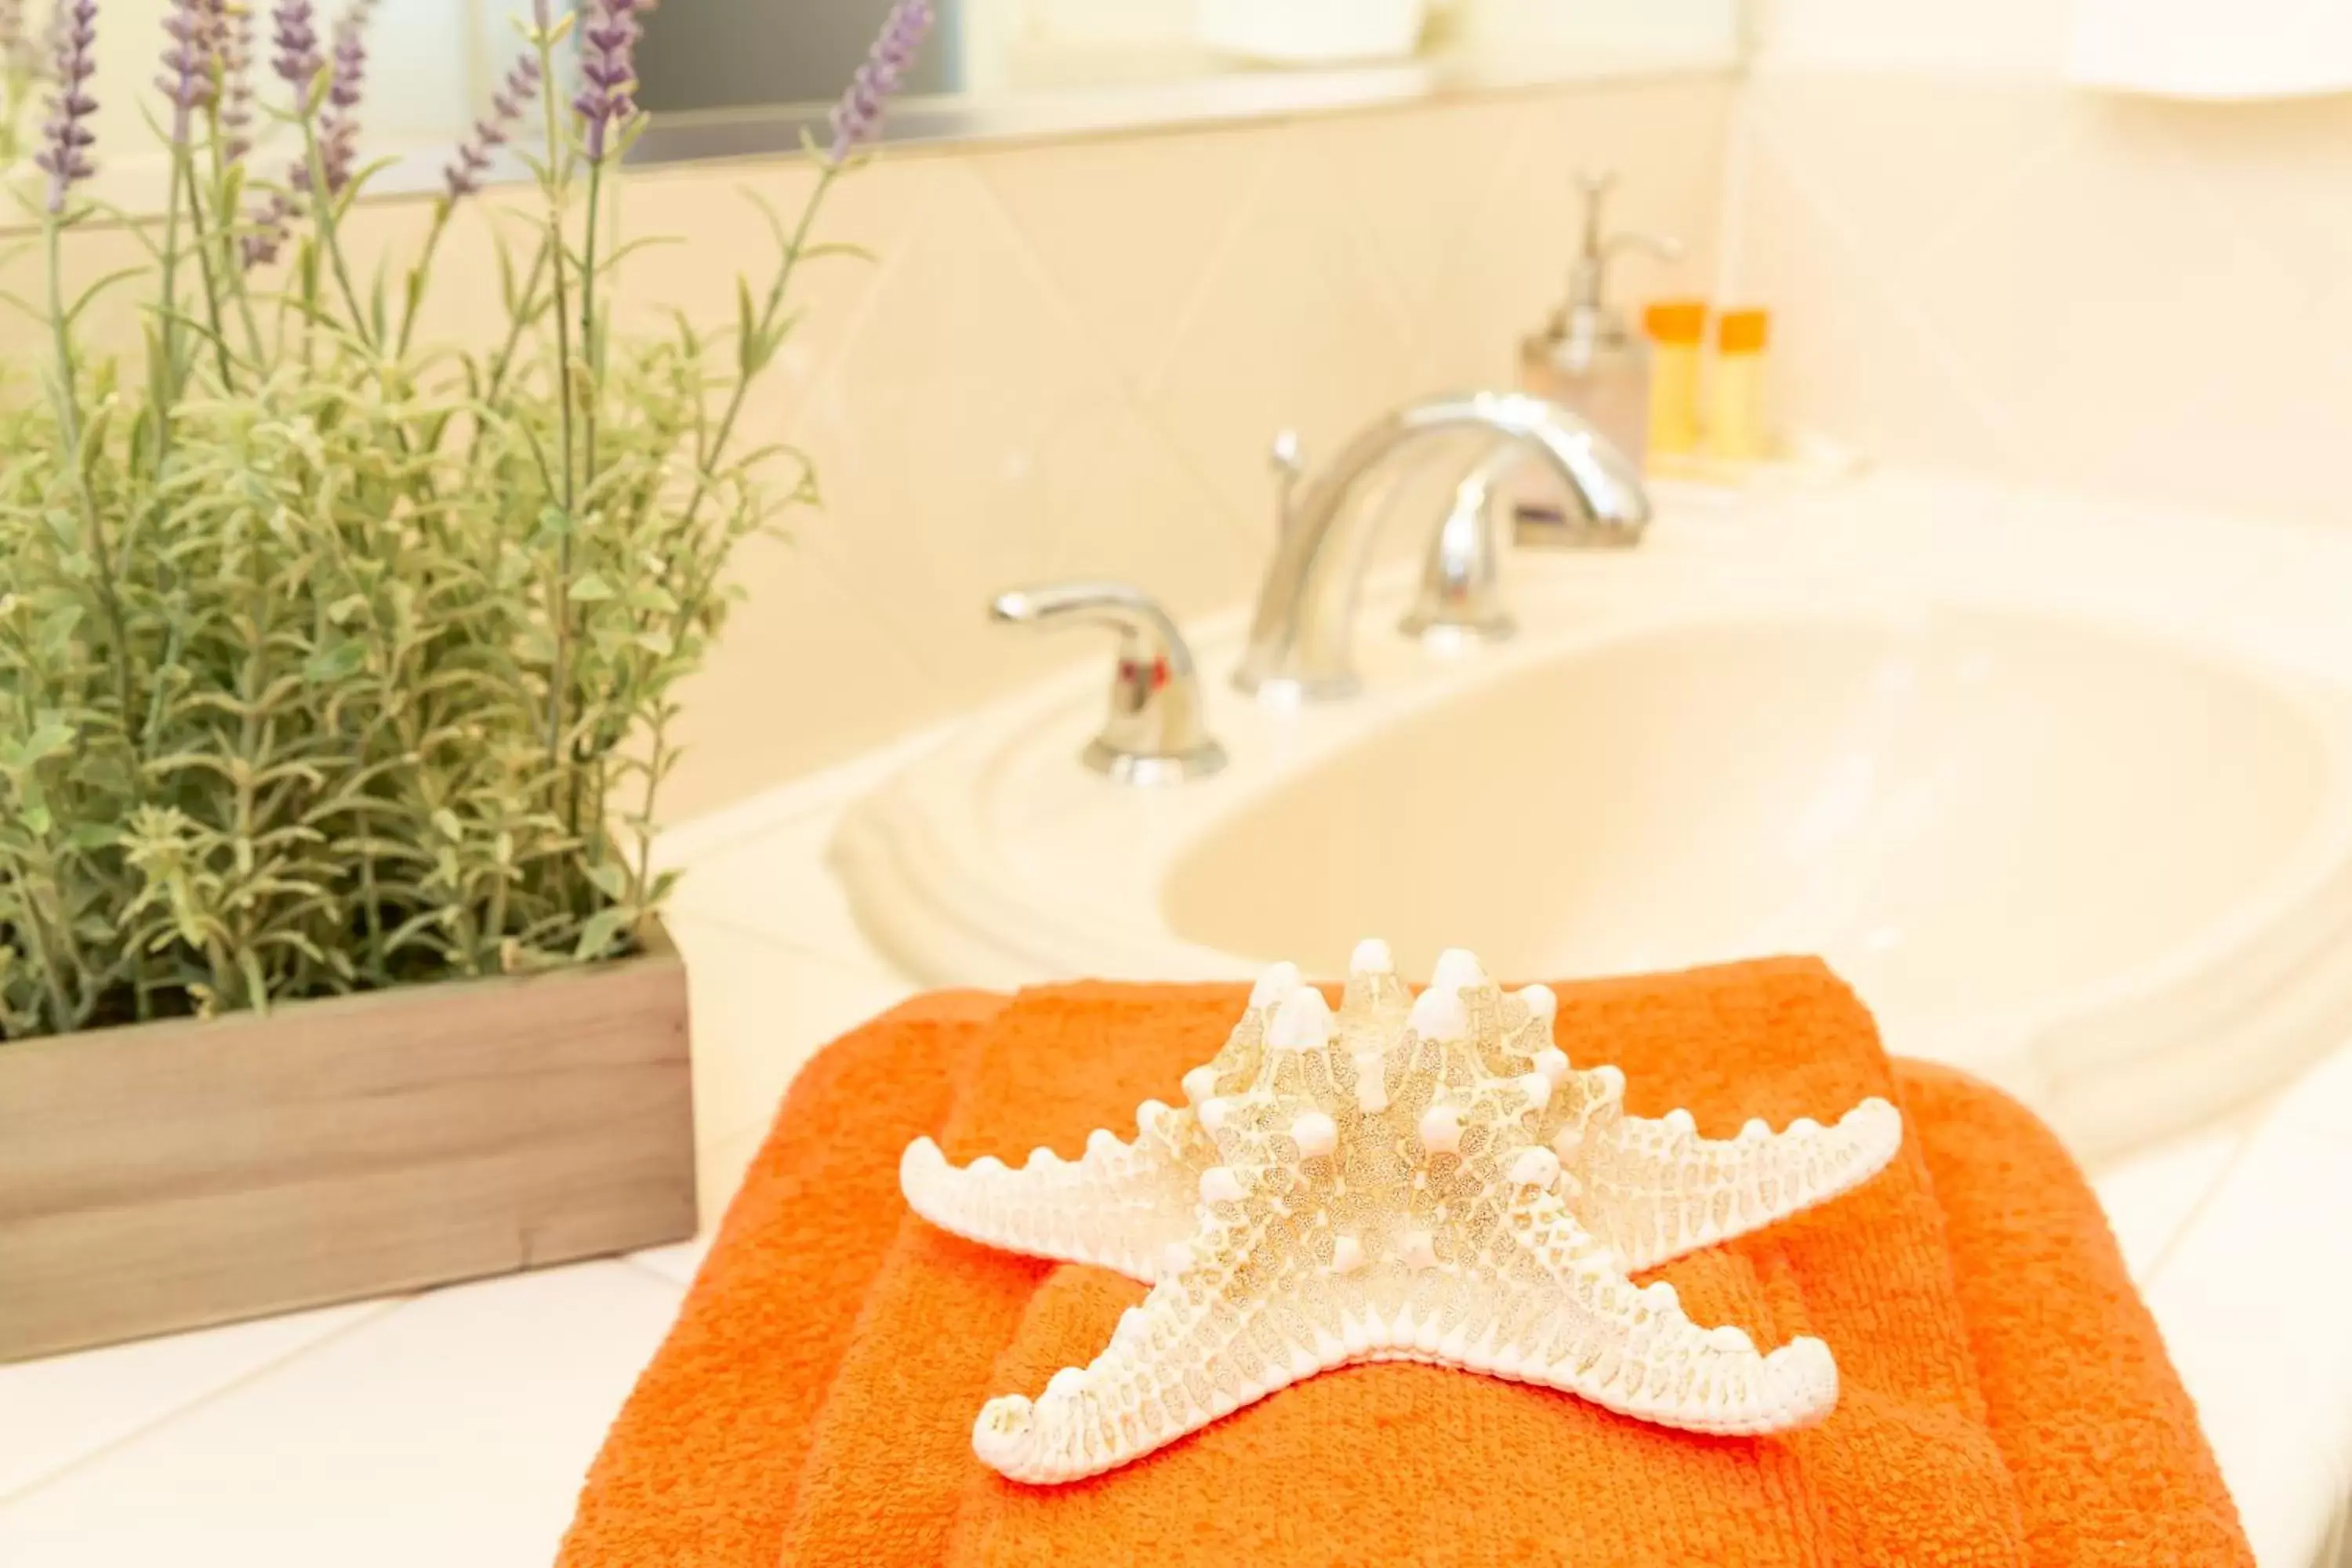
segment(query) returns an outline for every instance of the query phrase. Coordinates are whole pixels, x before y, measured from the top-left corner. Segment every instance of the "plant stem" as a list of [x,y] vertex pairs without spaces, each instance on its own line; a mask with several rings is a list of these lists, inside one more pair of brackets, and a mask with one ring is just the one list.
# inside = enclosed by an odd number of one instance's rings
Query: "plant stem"
[[193,222],[197,229],[197,253],[201,283],[216,363],[224,392],[234,388],[234,374],[220,305],[220,289],[212,251],[217,237],[205,234],[194,171],[191,163],[187,174]]
[[[25,900],[23,927],[41,972],[55,1033],[68,1033],[75,1026],[77,1011],[69,994],[69,988],[44,931],[44,918],[31,899]],[[55,889],[54,858],[45,855],[52,871],[47,881]]]
[[481,394],[486,404],[494,400],[520,347],[526,323],[536,315],[530,306],[536,295],[541,279],[547,268],[550,247],[543,235],[512,316],[506,339],[494,357]]
[[657,699],[647,760],[646,783],[641,806],[640,826],[636,828],[637,854],[633,891],[635,902],[646,903],[650,887],[650,861],[653,846],[652,826],[657,792],[666,770],[667,714]]
[[[182,197],[191,163],[184,137],[173,142],[159,289],[161,304],[161,362],[154,368],[153,410],[157,437],[153,472],[160,477],[168,454],[172,427],[172,408],[179,389],[181,374],[179,341],[182,330],[177,305],[177,271]],[[184,114],[178,123],[184,127]]]
[[[229,269],[235,263],[227,249],[228,225],[215,224],[206,232],[204,201],[193,159],[189,159],[185,172],[192,218],[198,231],[197,251],[209,326],[224,392],[235,385],[232,361],[226,342],[221,302],[221,279],[215,269],[215,247],[221,247],[220,268]],[[207,110],[207,154],[216,182],[219,174],[219,122],[216,93],[214,105]]]
[[[560,488],[562,531],[559,539],[556,578],[551,598],[556,630],[549,689],[548,763],[551,771],[562,768],[562,743],[568,694],[571,619],[570,591],[576,498],[570,308],[566,289],[566,260],[562,221],[568,189],[568,159],[564,153],[551,43],[541,41],[542,99],[550,172],[545,182],[548,197],[548,248],[553,273],[551,286],[558,350],[557,384],[561,455]],[[567,828],[577,836],[576,811],[567,817]]]
[[62,295],[62,221],[52,214],[45,221],[49,315],[57,362],[54,392],[57,416],[74,483],[85,517],[93,560],[98,569],[100,595],[114,644],[113,669],[121,723],[130,726],[133,708],[129,634],[119,595],[112,559],[83,451],[77,384],[76,362]]
[[[604,164],[601,159],[590,163],[584,217],[580,289],[580,353],[583,370],[582,399],[583,487],[593,501],[598,479],[597,443],[603,374],[603,345],[596,315],[597,260]],[[569,816],[576,834],[582,831],[581,802],[584,758],[576,742],[571,763]],[[602,861],[605,847],[601,810],[601,782],[597,790],[599,816],[589,827],[583,852],[592,865]]]
[[307,107],[302,116],[306,160],[320,239],[351,319],[352,331],[362,342],[374,348],[369,323],[352,280],[339,238],[335,195],[329,190],[323,153],[314,112]]
[[451,216],[454,203],[446,195],[436,200],[430,227],[411,275],[412,281],[406,292],[394,354],[395,360],[404,357],[410,345],[436,252]]
[[[823,200],[841,171],[841,165],[828,162],[822,167],[816,186],[806,202],[761,310],[756,330],[763,338],[772,331]],[[709,446],[683,515],[684,522],[692,523],[709,489],[709,475],[730,437],[751,383],[749,375],[738,375],[715,435]]]
[[599,161],[590,163],[585,209],[580,295],[580,336],[582,361],[587,373],[582,405],[583,476],[585,488],[593,493],[597,475],[597,420],[601,397],[602,346],[595,313],[600,206],[604,184],[604,163]]
[[227,170],[223,155],[217,105],[211,112],[208,151],[217,233],[222,246],[222,268],[235,298],[246,333],[257,379],[267,380],[265,351],[235,232],[236,216],[227,202]]

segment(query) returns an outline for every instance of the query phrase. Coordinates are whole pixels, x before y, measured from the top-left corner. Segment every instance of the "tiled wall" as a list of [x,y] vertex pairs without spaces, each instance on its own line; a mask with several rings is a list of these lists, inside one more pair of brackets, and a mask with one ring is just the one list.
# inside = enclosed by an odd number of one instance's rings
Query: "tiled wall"
[[2067,7],[2011,0],[1958,8],[1914,0],[1780,0],[1737,111],[1725,240],[1738,289],[1778,309],[1777,388],[1784,413],[1886,458],[1980,469],[2190,505],[2342,520],[2351,515],[2336,469],[2352,405],[2352,100],[2191,106],[2092,92],[2063,83]]
[[[1401,397],[1507,378],[1517,335],[1541,320],[1562,284],[1576,223],[1573,171],[1588,163],[1622,171],[1622,219],[1683,234],[1694,251],[1679,269],[1628,270],[1630,290],[1699,288],[1709,274],[1730,81],[1608,85],[1289,124],[928,156],[891,155],[844,189],[826,229],[875,248],[879,263],[834,262],[810,294],[809,329],[792,350],[786,381],[758,410],[763,435],[801,444],[816,460],[827,506],[798,520],[794,544],[752,544],[741,563],[750,597],[685,709],[690,754],[676,781],[672,813],[703,812],[856,752],[1031,679],[1047,665],[1107,657],[1097,636],[1011,634],[984,623],[986,596],[1020,581],[1079,574],[1129,576],[1184,613],[1232,604],[1252,592],[1273,538],[1266,447],[1278,428],[1296,426],[1312,457]],[[733,193],[740,170],[650,177],[631,191],[631,227],[694,237],[648,280],[707,310],[727,297],[732,266],[764,253],[765,230]],[[758,176],[782,201],[794,174],[771,168]]]

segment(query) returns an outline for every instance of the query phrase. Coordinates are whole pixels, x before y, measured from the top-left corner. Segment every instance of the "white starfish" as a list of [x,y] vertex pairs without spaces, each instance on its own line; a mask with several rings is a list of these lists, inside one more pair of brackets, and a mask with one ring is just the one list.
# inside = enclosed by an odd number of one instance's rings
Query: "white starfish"
[[990,1400],[974,1426],[979,1458],[1012,1479],[1044,1484],[1076,1479],[1129,1461],[1291,1383],[1347,1363],[1400,1358],[1433,1363],[1566,1390],[1627,1415],[1705,1433],[1746,1435],[1798,1426],[1824,1416],[1837,1399],[1837,1370],[1825,1344],[1802,1336],[1764,1355],[1738,1327],[1698,1327],[1664,1281],[1637,1288],[1629,1275],[1780,1219],[1852,1188],[1880,1169],[1900,1146],[1900,1117],[1885,1100],[1866,1099],[1830,1129],[1802,1119],[1777,1135],[1754,1120],[1731,1142],[1699,1138],[1685,1110],[1651,1121],[1622,1112],[1623,1074],[1611,1066],[1575,1072],[1551,1038],[1557,1000],[1545,986],[1502,993],[1466,952],[1448,951],[1417,1000],[1395,976],[1385,943],[1360,944],[1339,1014],[1286,963],[1267,971],[1223,1049],[1181,1079],[1189,1109],[1145,1101],[1131,1144],[1097,1129],[1075,1163],[1041,1148],[1017,1171],[988,1156],[959,1170],[925,1137],[905,1151],[900,1183],[911,1207],[941,1228],[1009,1251],[1107,1267],[1153,1285],[1090,1365],[1056,1372],[1036,1401],[1016,1395]]

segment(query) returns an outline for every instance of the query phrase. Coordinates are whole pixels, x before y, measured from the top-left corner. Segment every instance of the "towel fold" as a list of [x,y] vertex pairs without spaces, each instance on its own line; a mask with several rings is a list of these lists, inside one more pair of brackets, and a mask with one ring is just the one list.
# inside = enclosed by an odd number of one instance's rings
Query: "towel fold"
[[1906,1142],[1891,1167],[1847,1198],[1660,1270],[1697,1321],[1738,1323],[1768,1349],[1800,1332],[1826,1339],[1842,1369],[1839,1407],[1819,1428],[1765,1438],[1710,1439],[1639,1424],[1559,1393],[1425,1365],[1382,1363],[1312,1377],[1130,1466],[1065,1488],[1027,1488],[987,1471],[970,1451],[971,1423],[990,1394],[1036,1391],[1056,1367],[1088,1362],[1144,1288],[1100,1270],[1015,1258],[944,1235],[908,1214],[896,1187],[900,1149],[927,1131],[957,1161],[1047,1145],[1074,1157],[1096,1125],[1125,1131],[1140,1100],[1175,1098],[1178,1077],[1215,1051],[1244,1000],[1236,987],[1072,985],[1002,997],[964,992],[919,999],[828,1047],[797,1080],[668,1339],[640,1381],[592,1471],[561,1559],[566,1568],[1083,1563],[1312,1563],[1906,1564],[1928,1568],[2251,1563],[2220,1475],[2087,1187],[2044,1127],[1999,1093],[1948,1070],[1886,1059],[1861,1005],[1816,962],[1782,960],[1560,987],[1556,1039],[1578,1065],[1619,1064],[1637,1115],[1688,1107],[1706,1133],[1727,1137],[1749,1117],[1831,1120],[1865,1094],[1892,1098],[1906,1112]]

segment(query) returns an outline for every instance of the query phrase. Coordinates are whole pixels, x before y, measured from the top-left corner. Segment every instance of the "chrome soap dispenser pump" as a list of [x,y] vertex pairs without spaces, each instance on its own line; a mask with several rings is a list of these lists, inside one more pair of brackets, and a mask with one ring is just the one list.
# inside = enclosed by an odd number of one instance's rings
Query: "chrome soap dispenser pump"
[[1647,456],[1651,368],[1649,344],[1604,298],[1607,266],[1614,255],[1635,248],[1664,260],[1678,259],[1684,249],[1679,240],[1636,231],[1603,234],[1602,200],[1616,181],[1613,173],[1579,176],[1584,200],[1581,244],[1570,270],[1567,298],[1541,332],[1528,335],[1521,342],[1520,384],[1522,390],[1568,407],[1587,419],[1639,468]]

